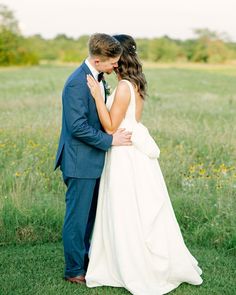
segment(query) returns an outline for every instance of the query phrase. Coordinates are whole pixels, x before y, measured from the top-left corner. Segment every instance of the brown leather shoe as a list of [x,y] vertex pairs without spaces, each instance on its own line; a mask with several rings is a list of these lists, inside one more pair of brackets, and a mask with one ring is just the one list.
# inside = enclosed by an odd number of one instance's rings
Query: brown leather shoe
[[84,284],[86,283],[85,279],[86,278],[82,275],[79,276],[67,278],[65,278],[65,280],[70,282],[73,283],[80,284]]

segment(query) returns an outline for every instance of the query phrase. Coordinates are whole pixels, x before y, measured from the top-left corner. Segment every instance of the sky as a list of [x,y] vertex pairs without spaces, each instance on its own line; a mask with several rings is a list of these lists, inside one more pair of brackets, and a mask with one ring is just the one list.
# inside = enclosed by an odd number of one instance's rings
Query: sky
[[85,34],[89,35],[96,32],[111,34],[123,33],[132,35],[134,37],[145,37],[149,38],[167,35],[172,38],[183,39],[194,38],[193,29],[200,28],[207,28],[214,31],[220,32],[226,32],[232,41],[236,41],[236,0],[116,0],[118,1],[106,0],[95,1],[89,0],[0,0],[0,4],[7,5],[15,14],[20,26],[21,32],[26,36],[36,34],[40,34],[45,38],[52,38],[59,34],[65,34],[68,36],[76,38]]

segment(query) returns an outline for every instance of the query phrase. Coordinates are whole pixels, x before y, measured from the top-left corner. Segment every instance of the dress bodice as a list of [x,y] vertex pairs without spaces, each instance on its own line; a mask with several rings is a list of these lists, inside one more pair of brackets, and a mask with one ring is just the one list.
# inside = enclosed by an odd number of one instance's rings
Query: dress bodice
[[[121,80],[126,82],[129,85],[131,97],[126,113],[123,120],[118,128],[123,128],[128,131],[132,132],[131,140],[134,147],[151,158],[158,158],[160,154],[160,150],[154,140],[151,136],[148,130],[141,122],[137,122],[136,117],[136,106],[135,93],[134,88],[131,82],[127,80]],[[112,93],[108,98],[106,106],[107,105],[108,110],[110,110],[114,100],[116,89]]]
[[[134,88],[131,82],[127,80],[121,80],[124,81],[128,84],[130,90],[131,96],[129,105],[124,118],[121,123],[119,127],[120,128],[124,128],[127,130],[132,131],[135,124],[137,123],[135,115],[136,110],[135,105],[135,95]],[[106,105],[108,109],[109,110],[110,110],[113,103],[116,91],[116,88],[115,88],[111,95],[108,97]]]

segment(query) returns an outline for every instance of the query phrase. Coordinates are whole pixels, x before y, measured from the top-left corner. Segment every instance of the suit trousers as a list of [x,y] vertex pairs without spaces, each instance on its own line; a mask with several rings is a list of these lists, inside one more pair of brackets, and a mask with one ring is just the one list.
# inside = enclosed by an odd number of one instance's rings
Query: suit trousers
[[90,239],[95,219],[96,213],[98,193],[99,183],[100,179],[91,179],[73,178],[62,176],[67,187],[66,198],[66,206],[62,238],[63,236],[63,241],[65,261],[65,278],[78,276],[79,275],[85,275],[88,264],[88,253],[90,245]]

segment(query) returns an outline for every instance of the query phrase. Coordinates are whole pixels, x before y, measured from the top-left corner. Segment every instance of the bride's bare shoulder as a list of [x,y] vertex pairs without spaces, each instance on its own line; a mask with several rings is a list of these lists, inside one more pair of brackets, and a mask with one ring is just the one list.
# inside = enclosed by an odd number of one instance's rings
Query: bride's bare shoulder
[[124,80],[120,80],[118,83],[116,91],[116,96],[126,97],[130,98],[130,89],[128,83]]

